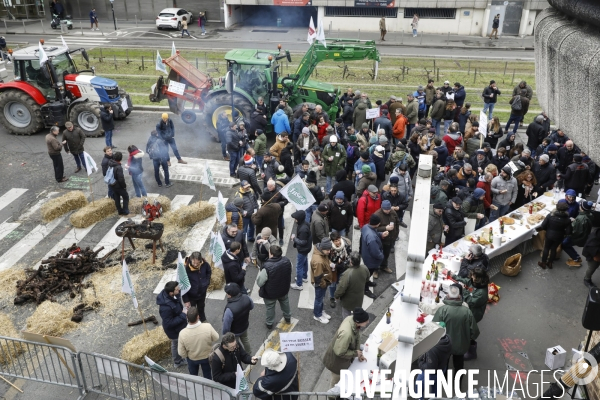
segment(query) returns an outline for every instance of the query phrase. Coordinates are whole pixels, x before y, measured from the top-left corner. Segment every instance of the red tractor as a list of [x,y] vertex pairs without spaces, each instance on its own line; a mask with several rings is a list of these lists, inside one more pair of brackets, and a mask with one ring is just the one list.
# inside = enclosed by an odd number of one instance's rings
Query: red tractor
[[14,81],[0,84],[0,122],[9,132],[19,135],[30,135],[50,126],[64,126],[66,121],[70,121],[81,128],[88,138],[102,136],[103,132],[100,117],[100,110],[106,103],[111,105],[115,119],[125,119],[133,109],[130,97],[125,91],[120,89],[115,81],[105,78],[95,76],[94,69],[78,71],[71,54],[80,50],[88,65],[89,59],[85,49],[70,50],[65,47],[44,46],[43,49],[49,59],[40,66],[39,46],[30,46],[13,52],[11,57],[14,68]]

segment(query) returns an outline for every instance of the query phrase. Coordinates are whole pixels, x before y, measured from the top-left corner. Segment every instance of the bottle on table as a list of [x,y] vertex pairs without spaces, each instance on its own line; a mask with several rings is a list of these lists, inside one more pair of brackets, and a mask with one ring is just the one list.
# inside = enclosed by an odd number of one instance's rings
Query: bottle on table
[[500,221],[500,234],[504,234],[504,223],[502,218],[498,221]]
[[381,349],[378,349],[377,358],[377,367],[380,367],[380,360],[382,355],[381,353]]
[[386,323],[389,324],[391,323],[391,314],[389,306],[388,309],[385,315],[386,315]]
[[493,243],[493,229],[491,226],[489,229],[489,242],[492,243]]

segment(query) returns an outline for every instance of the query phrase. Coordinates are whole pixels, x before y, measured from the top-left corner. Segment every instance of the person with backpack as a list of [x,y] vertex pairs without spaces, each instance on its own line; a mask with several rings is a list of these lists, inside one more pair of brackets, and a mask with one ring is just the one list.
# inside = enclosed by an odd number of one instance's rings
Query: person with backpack
[[223,336],[220,343],[213,346],[213,350],[209,356],[209,360],[211,368],[212,380],[235,390],[237,380],[236,376],[238,365],[242,368],[242,363],[249,365],[256,365],[258,358],[250,355],[240,344],[235,335],[231,332],[227,332]]
[[165,179],[165,187],[171,187],[173,184],[169,181],[168,147],[165,141],[161,138],[156,130],[153,130],[147,143],[146,152],[153,161],[155,179],[159,187],[162,187],[162,182],[160,176],[160,167],[163,168]]
[[[103,150],[104,154],[104,156],[101,162],[101,165],[103,177],[105,177],[108,169],[108,165],[109,161],[113,159],[113,154],[112,147],[110,146],[105,146]],[[107,196],[112,199],[113,197],[113,193],[112,188],[110,185],[106,185],[108,186],[108,192]]]
[[513,133],[517,134],[516,133],[518,128],[523,120],[525,115],[528,111],[530,100],[526,97],[527,91],[523,89],[519,94],[515,95],[509,102],[511,106],[510,116],[506,124],[505,129],[508,132],[509,127],[511,123],[514,123],[513,129]]
[[253,264],[258,266],[259,269],[262,269],[264,262],[268,260],[269,256],[270,246],[277,244],[278,242],[277,238],[273,236],[270,228],[264,227],[259,235],[256,237],[251,255],[251,260]]
[[[174,155],[177,159],[179,163],[184,164],[188,163],[182,159],[178,151],[174,136],[175,134],[174,122],[170,119],[167,113],[163,113],[161,117],[161,121],[156,125],[156,130],[161,138],[172,148]],[[170,167],[170,160],[166,162]]]
[[246,352],[252,353],[248,336],[249,321],[250,317],[250,312],[254,307],[254,303],[250,297],[245,293],[243,293],[239,285],[233,282],[229,282],[225,286],[224,290],[227,296],[227,303],[223,314],[222,329],[223,336],[228,332],[233,333],[241,342]]
[[288,293],[290,289],[292,270],[292,265],[289,259],[283,255],[281,246],[274,245],[269,248],[269,258],[264,263],[262,268],[257,277],[257,284],[259,288],[259,296],[264,299],[266,310],[266,325],[269,330],[272,329],[275,321],[275,307],[277,302],[279,302],[286,324],[291,323],[291,313]]
[[[112,187],[113,193],[113,199],[119,215],[124,216],[129,216],[130,212],[128,207],[129,203],[129,196],[127,192],[127,186],[125,181],[123,169],[121,165],[122,157],[122,152],[117,152],[113,154],[113,159],[109,161],[106,175],[104,179],[107,184]],[[123,203],[121,207],[121,198]]]

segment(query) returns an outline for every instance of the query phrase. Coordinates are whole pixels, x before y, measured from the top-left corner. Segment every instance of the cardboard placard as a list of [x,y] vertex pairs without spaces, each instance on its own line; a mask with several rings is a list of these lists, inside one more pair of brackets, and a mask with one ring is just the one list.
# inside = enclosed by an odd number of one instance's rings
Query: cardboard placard
[[379,108],[373,108],[371,109],[367,109],[366,112],[366,119],[372,119],[377,118],[380,116],[380,112]]
[[307,332],[294,332],[284,333],[282,332],[279,334],[280,338],[281,351],[286,352],[313,351],[314,347],[313,332],[309,331]]
[[24,331],[22,331],[23,339],[34,342],[59,346],[67,348],[74,353],[78,353],[74,346],[69,340],[62,338],[45,335]]

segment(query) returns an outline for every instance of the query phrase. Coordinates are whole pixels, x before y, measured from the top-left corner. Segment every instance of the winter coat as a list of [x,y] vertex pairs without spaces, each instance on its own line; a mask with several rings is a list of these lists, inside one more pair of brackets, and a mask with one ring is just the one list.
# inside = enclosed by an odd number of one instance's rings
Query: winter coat
[[331,270],[329,257],[319,250],[318,246],[313,246],[313,252],[312,257],[310,261],[310,266],[312,273],[311,279],[311,283],[324,289],[332,283],[333,274]]
[[498,154],[497,154],[492,157],[492,164],[493,164],[497,167],[498,171],[501,171],[502,169],[510,160],[505,156],[501,158],[498,157]]
[[534,121],[528,125],[526,132],[528,138],[527,143],[527,147],[530,149],[535,150],[538,146],[543,140],[546,136],[543,126]]
[[159,307],[159,311],[162,322],[162,326],[165,333],[169,339],[178,339],[179,333],[182,330],[187,326],[187,319],[186,314],[183,313],[183,305],[179,297],[171,297],[163,290],[157,295],[156,302]]
[[333,186],[331,191],[328,197],[333,200],[337,191],[341,191],[345,193],[344,194],[345,200],[349,201],[352,199],[352,195],[357,191],[352,181],[346,180],[346,174],[345,170],[343,171],[339,171],[336,175],[336,179],[337,183]]
[[426,85],[424,89],[425,93],[425,99],[426,105],[431,106],[436,100],[436,87],[428,85]]
[[101,162],[101,167],[103,176],[106,176],[106,173],[108,169],[108,165],[109,161],[113,159],[112,156],[107,156],[109,155],[105,154]]
[[255,224],[257,232],[261,232],[264,227],[270,227],[273,236],[277,236],[278,230],[278,222],[279,216],[282,212],[282,208],[280,204],[271,202],[271,203],[261,207],[256,213],[252,215],[251,220]]
[[476,340],[480,332],[475,319],[471,310],[463,306],[461,300],[447,300],[443,300],[444,305],[437,310],[433,318],[433,322],[444,322],[446,325],[446,332],[450,338],[452,343],[452,355],[464,355],[468,350],[472,340]]
[[385,181],[385,155],[377,152],[373,152],[372,157],[376,167],[376,173],[377,179],[380,183],[381,182]]
[[468,278],[464,278],[453,274],[452,278],[457,281],[464,284],[466,286],[463,290],[463,302],[468,305],[477,323],[481,321],[485,313],[488,301],[488,286],[486,285],[480,287],[476,286],[472,280]]
[[423,371],[428,370],[444,370],[448,365],[449,359],[452,353],[452,343],[450,337],[446,334],[444,334],[435,346],[419,357],[417,361],[418,368]]
[[312,133],[307,136],[301,135],[300,135],[296,142],[296,149],[302,154],[300,155],[306,156],[317,144],[317,140],[313,134]]
[[408,123],[412,125],[416,124],[418,121],[419,102],[415,99],[411,100],[413,101],[408,101],[407,106],[406,112],[406,116],[408,120]]
[[229,250],[232,243],[237,242],[241,244],[241,251],[238,255],[239,258],[245,258],[249,257],[249,254],[245,238],[245,236],[242,231],[238,229],[238,231],[235,237],[230,236],[227,231],[227,226],[225,226],[222,231],[221,234],[222,239],[225,245],[226,250]]
[[353,126],[356,128],[361,127],[363,123],[367,122],[366,116],[366,112],[368,108],[368,105],[364,102],[359,102],[355,107],[353,113]]
[[72,154],[76,155],[80,154],[84,152],[84,144],[86,137],[82,130],[78,127],[74,127],[72,131],[65,129],[63,133],[61,142],[66,140],[67,142],[66,146],[64,147],[66,151]]
[[156,135],[150,135],[146,148],[146,154],[153,160],[160,160],[164,161],[169,160],[168,145],[160,136]]
[[320,213],[320,211],[313,212],[310,224],[310,230],[313,244],[319,244],[323,238],[328,237],[329,233],[329,224],[327,216]]
[[[515,203],[517,195],[518,190],[517,186],[518,184],[516,179],[512,177],[508,180],[506,180],[500,175],[492,179],[491,186],[491,190],[493,194],[493,201],[498,203],[502,205],[507,205],[510,203]],[[508,191],[505,193],[499,193],[504,190]]]
[[397,119],[396,117],[394,123],[392,130],[393,136],[396,140],[400,140],[404,137],[406,132],[406,128],[408,124],[408,120],[404,115],[400,114]]
[[461,206],[461,210],[466,218],[472,219],[476,219],[478,214],[483,214],[485,213],[483,201],[474,198],[471,196],[464,200]]
[[299,254],[305,255],[309,254],[312,247],[312,237],[311,233],[310,224],[305,221],[305,211],[299,210],[292,214],[292,218],[293,218],[297,221],[297,225],[296,234],[293,241],[293,245],[297,250]]
[[358,220],[359,224],[361,228],[366,224],[368,224],[370,218],[373,213],[380,209],[382,200],[380,195],[377,195],[377,199],[373,200],[370,196],[368,191],[365,191],[359,199],[357,203],[356,212],[356,216]]
[[142,159],[143,161],[144,152],[138,149],[137,153],[131,158],[131,161],[128,167],[129,171],[129,175],[139,175],[139,174],[143,173],[143,166]]
[[48,133],[45,138],[46,143],[49,156],[50,155],[60,155],[63,147],[63,144],[52,133]]
[[375,119],[373,126],[376,130],[381,129],[385,130],[385,136],[389,139],[387,140],[391,140],[393,130],[393,126],[391,120],[386,117],[382,116],[380,117]]
[[408,208],[409,202],[408,198],[399,191],[394,197],[389,190],[389,187],[385,186],[384,185],[384,189],[381,194],[382,197],[382,201],[389,200],[393,208],[398,206],[399,210],[393,210],[399,213]]
[[342,119],[344,124],[348,126],[353,125],[353,118],[354,112],[353,105],[348,103],[343,107],[343,112],[341,116]]
[[386,173],[389,173],[399,166],[400,163],[405,162],[407,165],[409,170],[415,167],[416,163],[412,156],[405,151],[400,149],[401,150],[397,150],[392,154],[391,154],[387,161],[385,166],[386,170]]
[[235,153],[239,152],[240,148],[240,141],[242,141],[242,138],[239,132],[236,130],[229,129],[226,134],[226,145],[227,151]]
[[537,228],[538,231],[546,230],[546,239],[550,239],[556,241],[562,241],[567,236],[571,235],[572,230],[572,226],[571,221],[567,212],[559,211],[554,211],[549,214],[546,217],[543,221],[540,227]]
[[558,143],[557,147],[558,146],[561,147],[565,145],[568,140],[570,140],[568,136],[564,134],[561,137],[558,133],[558,131],[554,131],[549,135],[549,139],[550,139],[552,144],[554,144]]
[[114,160],[110,160],[108,166],[113,168],[113,175],[116,181],[115,182],[112,186],[115,187],[119,187],[125,190],[127,186],[125,181],[123,168],[122,167],[121,163]]
[[497,101],[497,96],[501,94],[500,90],[497,88],[492,88],[491,86],[487,86],[483,91],[482,95],[484,100],[484,103],[496,103]]
[[492,203],[491,184],[491,182],[488,182],[484,180],[479,180],[477,183],[476,188],[480,188],[484,190],[485,191],[485,195],[483,199],[484,210],[485,209],[489,209]]
[[461,146],[463,141],[462,136],[458,133],[449,133],[445,135],[444,135],[442,139],[445,142],[448,152],[449,155],[453,154],[456,146]]
[[401,102],[397,101],[395,101],[388,106],[389,114],[392,125],[395,126],[396,120],[397,122],[396,115],[396,110],[399,109],[402,111],[401,114],[402,116],[404,111],[405,107]]
[[407,197],[409,201],[413,198],[413,189],[410,176],[408,171],[402,176],[397,168],[391,175],[390,178],[396,175],[399,179],[398,186],[398,192]]
[[284,352],[287,360],[285,366],[282,371],[278,372],[265,367],[265,375],[257,378],[253,386],[253,393],[256,398],[263,400],[297,400],[299,395],[281,395],[290,392],[295,392],[299,391],[298,361],[292,353]]
[[212,350],[212,344],[219,339],[219,335],[209,322],[202,323],[199,322],[193,325],[189,325],[179,333],[177,352],[183,358],[188,358],[195,361],[207,359]]
[[335,335],[332,339],[323,357],[323,363],[326,368],[333,373],[339,375],[341,370],[345,370],[349,368],[354,358],[358,356],[358,352],[360,349],[360,332],[357,328],[352,316],[347,316],[342,322]]
[[577,246],[583,247],[585,244],[589,235],[590,235],[592,229],[593,219],[591,213],[588,211],[580,211],[578,215],[572,223],[572,231],[570,236],[572,245]]
[[431,109],[430,113],[430,117],[439,121],[443,118],[444,111],[446,105],[446,101],[442,98],[437,98],[434,102]]
[[558,170],[563,173],[567,173],[566,172],[567,167],[573,163],[573,156],[576,154],[580,154],[580,150],[575,144],[570,152],[566,147],[562,147],[558,149],[557,155],[558,163],[559,163]]
[[375,211],[374,215],[380,216],[381,222],[378,228],[376,228],[377,231],[382,233],[387,230],[386,228],[390,223],[394,222],[394,228],[391,230],[386,238],[381,238],[382,244],[390,245],[394,245],[395,241],[399,234],[399,230],[400,228],[399,224],[400,220],[397,214],[394,210],[391,210],[389,214],[384,213],[382,209]]
[[[346,155],[346,151],[341,144],[336,144],[336,146],[332,146],[331,144],[327,144],[324,148],[322,153],[322,157],[324,165],[323,172],[326,176],[334,177],[338,171],[345,168]],[[332,161],[328,161],[330,157],[333,157]]]
[[556,181],[556,169],[551,163],[547,163],[542,166],[539,162],[535,162],[532,167],[532,171],[537,181],[539,187],[546,191],[553,187],[553,186]]
[[102,125],[102,129],[105,131],[110,131],[114,130],[114,121],[113,114],[112,114],[108,111],[106,111],[103,107],[100,112],[100,117]]
[[362,197],[363,194],[367,192],[367,190],[368,186],[372,185],[376,185],[377,179],[377,174],[374,172],[370,172],[366,174],[359,180],[358,185],[356,190],[357,196]]
[[477,133],[474,137],[470,138],[466,141],[464,151],[469,155],[475,155],[476,151],[481,148],[481,144],[483,143],[480,138],[481,134]]
[[329,207],[329,225],[331,229],[338,231],[346,230],[346,232],[350,232],[352,225],[354,217],[353,213],[352,204],[348,201],[346,199],[340,207],[335,200],[328,201]]
[[[527,98],[520,95],[518,95],[521,102],[521,108],[520,110],[516,110],[511,107],[511,115],[518,116],[524,116],[527,114],[530,104],[530,100]],[[512,106],[516,99],[516,94],[510,101],[509,99],[509,104]],[[544,135],[545,137],[545,132]]]
[[279,162],[280,160],[280,155],[282,150],[286,147],[287,143],[283,141],[281,136],[277,136],[274,143],[269,150],[269,151],[273,157],[275,157]]
[[210,265],[206,262],[201,264],[198,270],[191,270],[186,257],[186,271],[190,284],[191,288],[186,294],[182,296],[184,302],[190,302],[190,300],[196,300],[204,298],[206,295],[206,291],[210,283],[212,271]]
[[226,215],[227,219],[226,223],[227,225],[232,224],[237,226],[241,231],[243,228],[243,209],[238,208],[232,203],[228,203],[225,207]]
[[254,308],[254,304],[251,298],[247,295],[241,293],[236,296],[231,298],[227,298],[227,303],[223,314],[222,329],[222,334],[226,334],[227,332],[231,332],[237,336],[241,335],[249,329],[249,323],[250,311]]
[[[513,96],[520,95],[521,91],[521,90],[525,89],[527,93],[525,97],[530,100],[533,98],[533,90],[531,86],[527,84],[524,88],[520,87],[521,83],[517,85],[516,85],[513,90]],[[497,20],[494,20],[494,24],[495,22]]]
[[432,149],[438,154],[437,159],[437,165],[442,166],[446,165],[446,163],[448,156],[448,150],[446,146],[442,145],[441,146],[437,146]]
[[289,122],[289,118],[282,109],[278,109],[271,117],[271,123],[273,127],[274,132],[278,135],[283,132],[292,133]]
[[266,274],[266,282],[262,285],[259,284],[259,294],[261,298],[272,300],[278,299],[287,295],[290,289],[292,270],[292,265],[289,259],[283,255],[279,257],[273,257],[264,262],[262,270],[259,274]]
[[463,105],[466,98],[466,92],[464,86],[461,85],[458,89],[454,91],[454,99],[456,106],[456,107],[461,108]]
[[[256,170],[246,165],[243,165],[238,168],[238,176],[240,181],[245,180],[249,182],[254,193],[261,195],[263,190],[261,189],[256,176]],[[254,207],[257,208],[259,207]]]
[[289,146],[284,147],[281,152],[280,155],[280,159],[281,163],[284,167],[284,171],[288,177],[289,177],[293,176],[294,172],[294,168],[292,154],[293,145],[289,142]]
[[470,271],[474,270],[476,268],[480,268],[487,272],[489,267],[489,258],[486,254],[482,254],[479,258],[473,258],[470,260],[466,258],[462,259],[459,271],[458,276],[464,278],[468,277]]
[[246,271],[242,267],[242,263],[241,252],[237,256],[233,254],[228,250],[224,252],[221,258],[223,265],[224,274],[226,283],[236,283],[242,290],[245,286],[245,279]]
[[582,250],[582,254],[588,262],[592,261],[596,255],[600,254],[600,229],[596,229],[591,235],[589,235],[584,246]]
[[441,215],[438,216],[434,211],[433,206],[429,206],[429,211],[428,230],[427,237],[427,242],[432,243],[435,245],[441,243],[442,236],[444,225],[443,219]]
[[465,132],[466,128],[467,122],[471,114],[471,111],[466,111],[464,114],[461,109],[461,111],[459,114],[459,131],[461,132]]
[[174,124],[172,120],[169,118],[166,123],[161,119],[159,123],[157,124],[156,125],[156,130],[158,134],[162,139],[167,141],[174,138],[175,132]]
[[[264,156],[266,151],[266,135],[264,134],[260,134],[262,135],[257,135],[256,140],[255,138],[254,145],[255,155],[258,156]],[[261,168],[264,166],[258,166]]]
[[239,364],[243,371],[242,362],[248,364],[252,364],[252,356],[245,351],[238,338],[238,343],[236,348],[232,353],[221,345],[220,345],[218,349],[223,354],[224,362],[214,353],[209,359],[212,375],[212,380],[234,389],[236,386],[236,379],[237,365]]
[[485,136],[484,141],[485,142],[489,143],[492,149],[496,149],[499,139],[503,137],[504,132],[502,127],[499,127],[498,133],[497,131],[496,133],[490,125],[488,129],[487,135]]
[[439,186],[432,186],[430,193],[430,204],[434,204],[438,203],[445,204],[449,201],[448,196],[446,192]]
[[300,117],[296,118],[293,123],[293,142],[296,142],[300,137],[302,133],[302,129],[309,126],[309,121],[305,121],[301,115]]
[[575,163],[575,162],[567,167],[565,176],[564,177],[565,186],[565,190],[572,189],[579,193],[583,193],[586,186],[592,179],[587,165],[582,163]]
[[[457,238],[461,238],[464,234],[464,227],[466,226],[466,222],[464,220],[465,217],[461,209],[457,210],[453,207],[451,200],[449,201],[445,209],[443,214],[444,220],[449,227],[449,231],[446,235],[446,245],[451,243]],[[452,237],[454,240],[450,241],[449,242],[448,237]]]
[[362,307],[365,284],[369,280],[370,276],[368,268],[361,264],[357,266],[350,264],[346,270],[341,276],[337,285],[334,297],[341,300],[341,304],[343,308],[349,311],[353,311],[357,307]]
[[381,234],[376,230],[378,229],[371,227],[368,223],[361,227],[361,256],[365,265],[370,269],[375,269],[379,268],[384,258]]

